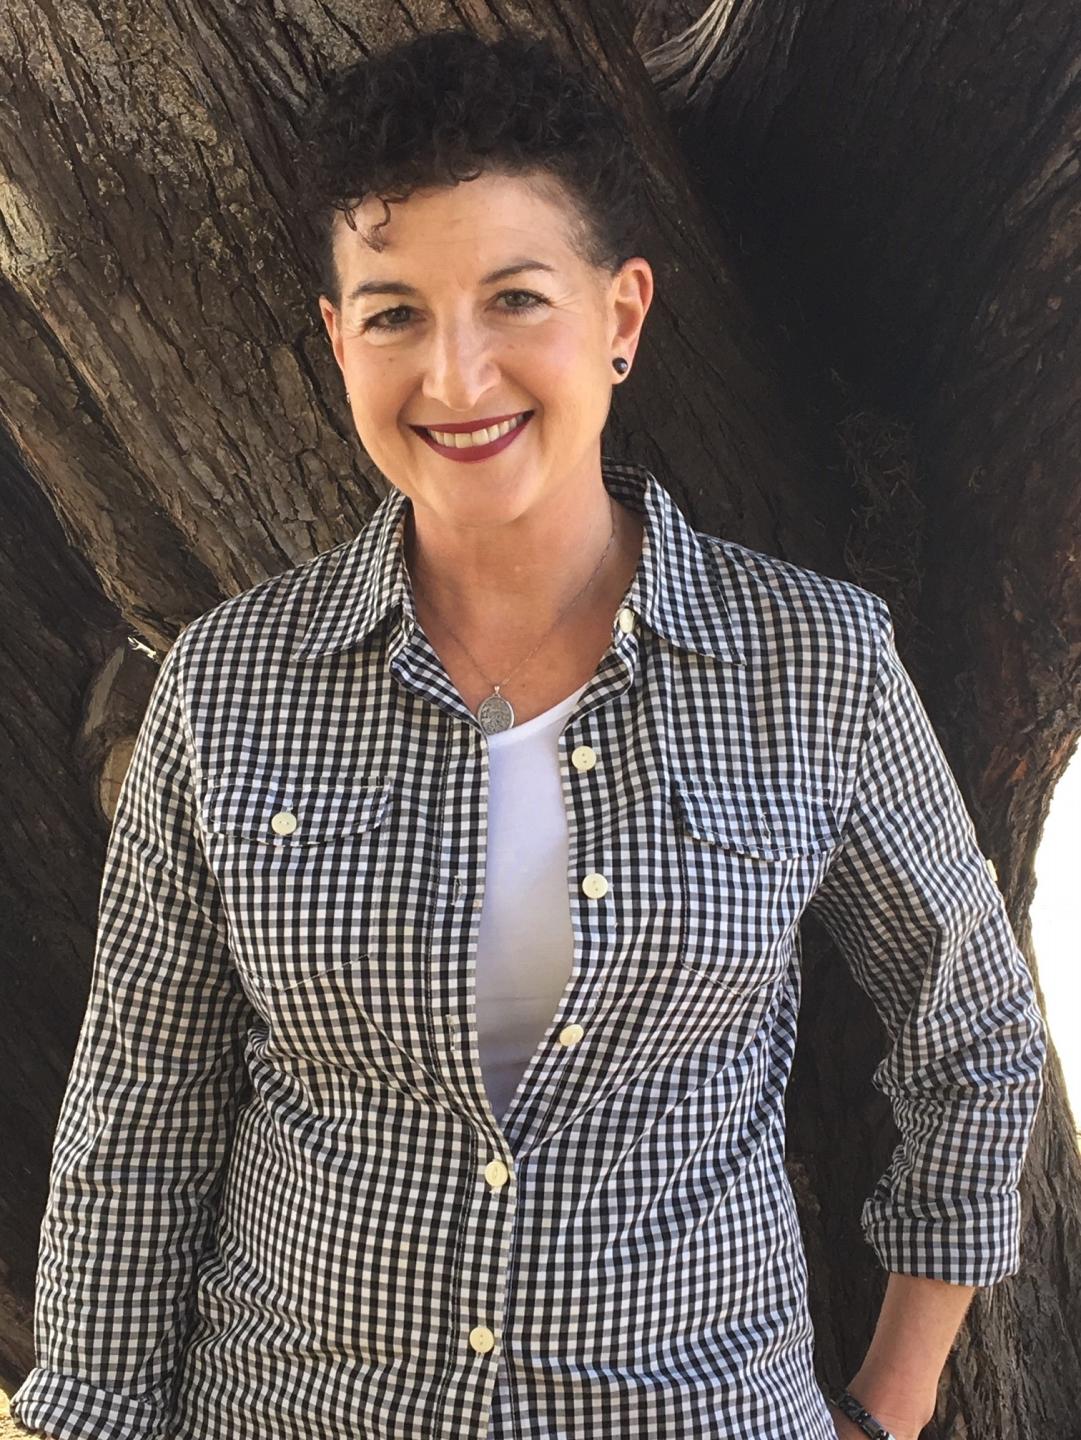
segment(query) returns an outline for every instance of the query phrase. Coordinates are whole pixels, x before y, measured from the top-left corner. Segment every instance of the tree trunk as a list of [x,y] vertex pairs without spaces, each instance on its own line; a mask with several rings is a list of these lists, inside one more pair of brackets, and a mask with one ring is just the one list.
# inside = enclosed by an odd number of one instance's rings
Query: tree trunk
[[[1079,732],[1079,595],[1076,373],[1067,349],[1077,316],[1078,170],[1065,145],[1077,131],[1078,85],[1067,5],[896,3],[887,10],[781,0],[715,4],[702,15],[652,2],[636,9],[548,0],[498,8],[595,71],[622,108],[649,169],[652,221],[643,245],[658,284],[631,385],[617,387],[604,450],[652,467],[698,527],[866,585],[890,601],[901,651],[920,685],[1027,949],[1034,851],[1052,787]],[[11,835],[47,834],[53,845],[5,846],[0,882],[13,922],[3,964],[11,1036],[19,1038],[3,1079],[4,1144],[0,1209],[0,1384],[13,1391],[33,1361],[29,1319],[49,1147],[87,987],[109,800],[154,669],[126,643],[130,631],[159,656],[186,623],[218,600],[356,534],[386,485],[357,444],[315,302],[309,221],[292,209],[295,122],[319,77],[369,47],[459,21],[452,9],[412,0],[377,16],[347,0],[165,6],[161,0],[69,0],[62,15],[31,0],[10,0],[0,18],[0,412],[14,442],[4,489],[9,634],[0,711],[19,762],[0,777]],[[789,1164],[807,1239],[821,1379],[846,1380],[861,1360],[885,1277],[857,1230],[858,1208],[896,1143],[887,1107],[868,1082],[884,1037],[842,960],[809,924],[799,1047],[789,1097]],[[1081,1169],[1055,1057],[1026,1170],[1022,1271],[978,1296],[945,1376],[932,1436],[1038,1437],[1075,1433],[1081,1378],[1071,1337],[1081,1332]],[[470,24],[498,35],[495,7],[472,5]]]
[[7,1046],[2,1080],[0,1168],[0,1383],[5,1389],[29,1362],[32,1288],[38,1227],[45,1202],[52,1136],[85,1005],[104,850],[106,787],[116,772],[117,751],[138,723],[156,667],[128,647],[125,627],[82,557],[70,546],[39,488],[32,482],[4,438],[0,436],[0,603],[4,619],[0,652],[0,728],[6,840],[0,849],[0,890],[4,911],[3,979]]
[[[899,616],[899,639],[973,813],[983,849],[994,861],[1015,930],[1033,969],[1028,913],[1034,890],[1034,856],[1051,793],[1077,739],[1081,706],[1081,571],[1076,562],[1081,511],[1077,257],[1081,239],[1081,182],[1076,155],[1081,116],[1076,10],[1068,3],[897,4],[878,11],[870,41],[866,7],[853,0],[825,7],[787,0],[783,7],[712,5],[696,26],[651,51],[646,64],[707,198],[739,219],[753,277],[749,295],[767,313],[802,313],[810,365],[827,363],[860,384],[845,387],[847,406],[836,432],[852,483],[847,556],[853,578],[884,595]],[[1081,1314],[1081,1169],[1059,1063],[1053,1055],[1026,1173],[1023,1266],[1018,1275],[978,1296],[943,1379],[939,1433],[1003,1438],[1078,1434]],[[879,1050],[854,1043],[860,1028],[822,999],[843,982],[836,955],[812,979],[790,1091],[789,1150],[815,1200],[817,1275],[858,1242],[854,1203],[883,1167],[895,1137],[882,1104],[862,1105],[861,1128],[872,1161],[853,1174],[833,1157],[852,1154],[851,1095],[862,1096]],[[819,1286],[818,1334],[838,1308],[867,1314],[844,1270],[841,1289]],[[842,1333],[843,1370],[858,1365],[861,1336]]]

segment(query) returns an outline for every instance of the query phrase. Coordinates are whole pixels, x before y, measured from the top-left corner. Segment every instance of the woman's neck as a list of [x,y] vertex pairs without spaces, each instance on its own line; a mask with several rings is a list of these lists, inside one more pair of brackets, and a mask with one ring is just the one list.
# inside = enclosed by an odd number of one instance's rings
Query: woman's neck
[[479,543],[475,532],[444,530],[409,515],[405,540],[405,554],[419,619],[426,630],[425,617],[464,637],[504,635],[509,648],[519,647],[524,636],[538,636],[557,623],[564,609],[570,624],[581,606],[603,603],[610,594],[615,606],[634,574],[641,552],[642,520],[601,490],[576,507],[570,524],[565,509],[559,514],[495,531]]

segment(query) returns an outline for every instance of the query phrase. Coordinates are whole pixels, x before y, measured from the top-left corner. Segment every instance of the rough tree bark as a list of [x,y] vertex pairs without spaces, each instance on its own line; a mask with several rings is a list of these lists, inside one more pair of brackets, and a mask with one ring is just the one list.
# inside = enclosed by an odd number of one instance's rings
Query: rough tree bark
[[[713,4],[695,25],[651,52],[646,64],[704,191],[741,221],[756,307],[774,315],[800,313],[811,365],[824,359],[859,385],[836,433],[852,472],[854,525],[846,552],[853,576],[880,591],[909,622],[902,642],[998,874],[1018,936],[1032,962],[1027,914],[1034,890],[1033,857],[1052,790],[1079,733],[1081,647],[1079,345],[1081,31],[1070,3],[902,3],[877,11],[873,33],[858,0],[819,6],[790,0],[782,6]],[[1079,1435],[1081,1172],[1060,1069],[1053,1057],[1027,1175],[1024,1265],[1019,1275],[979,1297],[944,1376],[940,1420],[946,1433],[999,1436]],[[841,1064],[826,1069],[835,956],[801,1025],[802,1048],[793,1077],[789,1148],[804,1161],[826,1239],[836,1251],[849,1178],[829,1158],[852,1140],[852,1126],[832,1127],[852,1089]],[[876,1169],[890,1131],[868,1116]],[[852,1057],[858,1079],[875,1056]],[[846,1283],[843,1307],[857,1299]]]
[[[507,21],[542,32],[598,74],[623,109],[649,169],[653,222],[643,245],[658,281],[633,384],[618,388],[604,448],[654,467],[699,527],[869,585],[892,604],[900,643],[959,778],[1026,950],[1034,850],[1052,787],[1081,728],[1077,451],[1078,177],[1078,45],[1069,4],[898,0],[871,25],[858,0],[723,0],[702,13],[678,4],[520,0],[468,6],[468,24],[491,36]],[[33,1361],[29,1318],[49,1145],[90,973],[97,886],[110,802],[154,667],[125,637],[161,655],[184,624],[217,600],[355,534],[386,483],[358,448],[315,304],[308,221],[293,209],[290,151],[297,115],[320,75],[374,44],[461,21],[462,10],[423,0],[373,7],[350,0],[187,0],[68,0],[62,14],[33,0],[10,0],[0,15],[0,413],[14,443],[3,459],[3,605],[10,620],[0,662],[8,842],[0,850],[0,888],[10,917],[2,970],[12,1047],[2,1086],[5,1142],[0,1149],[0,1384],[12,1391]],[[807,927],[805,1000],[789,1105],[789,1164],[808,1243],[821,1379],[844,1380],[859,1364],[884,1278],[857,1230],[858,1208],[896,1141],[887,1110],[868,1082],[883,1039],[873,1013],[824,936]],[[1020,1274],[978,1296],[949,1367],[930,1436],[1033,1437],[1079,1434],[1081,1174],[1059,1068],[1053,1055],[1025,1181],[1024,1262]]]

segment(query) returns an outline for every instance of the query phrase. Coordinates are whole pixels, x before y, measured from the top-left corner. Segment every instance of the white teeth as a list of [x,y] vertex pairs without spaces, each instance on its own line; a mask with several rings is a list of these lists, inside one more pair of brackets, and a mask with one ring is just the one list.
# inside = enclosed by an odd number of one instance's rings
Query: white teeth
[[461,433],[441,432],[432,429],[428,432],[437,442],[449,448],[466,448],[489,443],[505,435],[522,424],[527,417],[526,413],[515,418],[503,422],[498,425],[472,432]]

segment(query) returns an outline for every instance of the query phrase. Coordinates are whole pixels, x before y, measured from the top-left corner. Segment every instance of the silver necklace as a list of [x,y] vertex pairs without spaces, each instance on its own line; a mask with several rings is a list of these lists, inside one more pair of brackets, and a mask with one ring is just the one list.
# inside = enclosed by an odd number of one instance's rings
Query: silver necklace
[[514,710],[509,701],[500,693],[503,686],[533,657],[555,629],[564,616],[592,583],[599,572],[615,539],[615,518],[609,497],[612,531],[608,542],[593,572],[581,588],[561,610],[553,623],[526,657],[518,663],[502,682],[495,683],[487,676],[474,657],[458,636],[444,622],[444,627],[468,657],[487,683],[492,686],[492,693],[483,699],[477,707],[475,713],[485,734],[499,733],[512,727],[515,722]]

